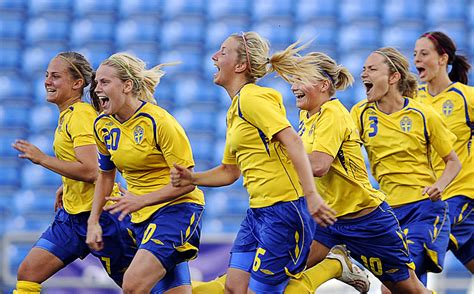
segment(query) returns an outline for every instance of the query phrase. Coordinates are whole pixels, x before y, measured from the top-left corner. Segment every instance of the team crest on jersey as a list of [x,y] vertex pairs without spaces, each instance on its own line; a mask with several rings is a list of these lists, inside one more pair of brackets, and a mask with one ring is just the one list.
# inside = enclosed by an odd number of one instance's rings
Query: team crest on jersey
[[134,130],[134,139],[137,144],[140,144],[142,142],[144,135],[144,129],[140,126],[136,126]]
[[412,123],[411,119],[407,116],[405,116],[401,119],[400,124],[401,129],[405,132],[409,132],[410,131],[412,127]]
[[442,108],[443,114],[446,116],[450,116],[452,114],[454,106],[453,102],[450,100],[448,100],[444,102]]

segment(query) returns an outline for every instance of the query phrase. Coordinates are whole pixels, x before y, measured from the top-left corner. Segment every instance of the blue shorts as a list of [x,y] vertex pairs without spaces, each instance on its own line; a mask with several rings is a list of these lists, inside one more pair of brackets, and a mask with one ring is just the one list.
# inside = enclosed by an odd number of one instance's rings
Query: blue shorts
[[446,200],[449,206],[449,212],[451,223],[451,231],[449,248],[457,258],[464,264],[466,264],[474,258],[474,200],[464,196],[456,196]]
[[376,277],[382,281],[399,282],[409,278],[409,269],[414,269],[414,264],[409,254],[405,236],[402,232],[397,219],[391,207],[384,201],[378,208],[364,216],[353,219],[340,219],[332,226],[325,228],[317,225],[313,239],[329,248],[339,244],[345,244],[352,254],[350,255],[362,264],[373,273]]
[[192,203],[179,203],[181,204],[172,205],[161,208],[145,221],[140,223],[133,223],[132,227],[139,249],[145,249],[152,253],[161,263],[168,273],[173,272],[176,265],[195,258],[198,252],[200,242],[201,220],[204,209],[204,206]]
[[429,271],[436,273],[441,272],[443,268],[445,255],[449,245],[450,225],[448,204],[443,201],[439,201],[433,202],[428,199],[407,204],[393,209],[398,219],[403,232],[406,236],[410,254],[416,266],[416,273],[419,277]]
[[305,198],[301,197],[298,201],[280,202],[271,206],[262,208],[251,208],[247,210],[247,215],[242,223],[233,245],[229,267],[243,270],[251,273],[250,288],[257,293],[266,285],[279,288],[286,286],[290,276],[298,276],[305,268],[312,240],[312,235],[315,225],[307,209]]
[[132,238],[127,230],[127,226],[130,222],[129,216],[122,222],[118,221],[117,217],[105,212],[101,214],[99,222],[103,231],[103,240],[105,245],[103,250],[97,251],[90,250],[85,242],[87,231],[87,222],[90,212],[85,212],[77,214],[70,214],[61,208],[57,213],[53,222],[42,235],[34,246],[48,251],[62,260],[66,266],[78,258],[83,259],[90,253],[99,258],[102,264],[110,277],[120,286],[122,285],[123,275],[125,271],[131,262],[137,250],[136,246]]

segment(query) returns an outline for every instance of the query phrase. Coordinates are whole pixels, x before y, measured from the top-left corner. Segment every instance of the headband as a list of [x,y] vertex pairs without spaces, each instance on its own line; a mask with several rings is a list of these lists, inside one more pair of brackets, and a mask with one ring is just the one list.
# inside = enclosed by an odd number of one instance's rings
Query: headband
[[65,57],[61,55],[58,55],[58,57],[67,62],[71,65],[74,70],[78,73],[81,78],[86,84],[86,81],[83,75],[79,70],[74,63],[73,63],[68,59]]
[[246,43],[245,33],[243,32],[241,32],[241,37],[242,37],[245,49],[247,61],[249,68],[250,73],[252,73],[252,70],[250,60],[248,49],[247,42]]
[[377,51],[373,51],[380,54],[386,58],[395,69],[396,72],[399,73],[400,73],[399,71],[391,59],[383,52],[379,50],[375,50]]

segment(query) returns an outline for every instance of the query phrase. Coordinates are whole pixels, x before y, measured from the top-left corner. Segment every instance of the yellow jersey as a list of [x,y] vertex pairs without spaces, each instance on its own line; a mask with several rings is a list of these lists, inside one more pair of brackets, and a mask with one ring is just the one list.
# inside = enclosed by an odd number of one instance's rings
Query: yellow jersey
[[241,171],[244,179],[244,184],[250,196],[250,208],[267,207],[279,202],[296,200],[303,195],[297,174],[284,146],[278,140],[273,140],[273,136],[282,130],[291,126],[286,117],[286,113],[281,94],[273,89],[259,86],[255,84],[246,84],[233,99],[226,118],[227,122],[226,141],[222,164],[236,164]]
[[403,109],[391,114],[387,114],[378,109],[376,103],[364,100],[355,105],[351,111],[352,116],[355,121],[368,154],[372,172],[379,183],[381,191],[387,195],[387,202],[392,206],[402,205],[429,198],[427,194],[422,195],[422,190],[427,186],[431,186],[436,180],[436,176],[432,166],[431,158],[432,146],[441,157],[447,156],[453,149],[453,143],[456,138],[446,127],[441,118],[434,112],[432,108],[405,97],[405,103]]
[[[53,146],[55,156],[59,159],[65,161],[77,161],[75,154],[74,148],[89,145],[95,145],[93,130],[93,124],[97,114],[90,104],[83,102],[76,102],[60,113],[58,124],[55,132]],[[77,214],[82,212],[86,212],[91,210],[94,192],[94,184],[81,181],[75,180],[62,176],[63,190],[63,206],[66,211],[71,214]]]
[[300,111],[300,127],[299,134],[303,141],[306,152],[310,154],[315,151],[327,153],[334,159],[327,174],[321,177],[315,177],[315,184],[319,192],[331,208],[335,210],[338,217],[357,212],[364,209],[377,206],[384,201],[385,195],[371,186],[365,165],[361,149],[361,142],[358,131],[349,113],[339,100],[333,99],[322,105],[319,112],[309,117],[307,111]]
[[[170,169],[174,163],[190,168],[194,166],[190,143],[183,129],[179,124],[167,111],[156,105],[144,102],[128,121],[121,123],[112,115],[101,114],[95,121],[94,125],[95,137],[100,157],[106,157],[109,164],[100,166],[101,171],[108,171],[118,168],[127,183],[127,187],[130,192],[138,196],[156,191],[170,183]],[[202,190],[196,189],[171,201],[143,208],[132,213],[131,222],[138,223],[145,221],[155,212],[162,207],[186,202],[190,202],[204,205],[204,198]]]
[[[427,85],[423,85],[419,87],[417,99],[421,102],[432,106],[435,110],[443,119],[446,124],[448,129],[456,135],[457,139],[454,144],[454,149],[458,156],[462,164],[462,168],[460,172],[450,185],[446,189],[443,193],[443,199],[447,199],[459,195],[464,195],[474,200],[474,158],[472,152],[472,144],[474,133],[474,88],[461,83],[455,82],[436,96],[431,96],[427,89]],[[441,157],[437,154],[433,154],[433,161],[436,172],[438,176],[442,173],[445,164]]]

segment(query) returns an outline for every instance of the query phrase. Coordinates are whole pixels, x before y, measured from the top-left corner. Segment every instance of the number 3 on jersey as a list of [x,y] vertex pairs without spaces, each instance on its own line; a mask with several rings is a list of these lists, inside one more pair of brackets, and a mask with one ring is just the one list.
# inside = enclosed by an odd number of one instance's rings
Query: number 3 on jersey
[[372,129],[370,133],[368,133],[369,137],[375,137],[373,136],[377,135],[378,129],[378,120],[377,116],[369,116],[370,124],[370,128]]
[[120,129],[116,128],[114,128],[110,130],[110,132],[106,129],[104,129],[105,135],[104,139],[108,150],[117,150],[119,141],[120,139]]

